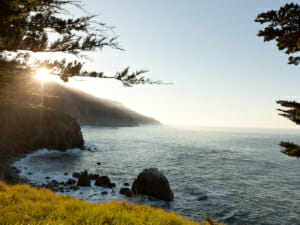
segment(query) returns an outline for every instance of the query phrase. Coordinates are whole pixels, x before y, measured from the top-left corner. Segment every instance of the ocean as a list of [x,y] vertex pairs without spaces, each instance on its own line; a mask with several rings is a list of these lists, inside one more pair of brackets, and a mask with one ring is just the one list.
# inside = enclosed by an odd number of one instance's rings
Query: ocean
[[[200,220],[206,217],[229,224],[300,224],[300,160],[285,155],[280,152],[279,141],[294,141],[299,143],[300,137],[300,131],[240,129],[200,128],[185,128],[162,126],[140,126],[142,127],[118,128],[90,127],[82,127],[83,136],[90,151],[84,151],[77,149],[71,149],[64,152],[42,149],[15,162],[14,166],[22,170],[20,175],[28,179],[34,184],[45,184],[50,181],[45,179],[47,176],[58,181],[64,181],[72,177],[72,173],[85,170],[102,175],[107,175],[118,186],[112,190],[92,185],[91,187],[82,187],[78,190],[62,193],[93,202],[99,202],[115,200],[127,200],[139,204],[147,204],[158,207],[162,207],[169,211],[174,211],[186,217],[196,220]],[[134,180],[143,169],[157,167],[168,179],[175,196],[174,201],[170,202],[158,201],[151,201],[144,197],[128,198],[118,193],[125,182],[132,184]],[[206,200],[198,201],[197,198],[202,195],[208,195]],[[104,190],[109,193],[105,195],[101,194]],[[64,175],[67,171],[68,175]]]

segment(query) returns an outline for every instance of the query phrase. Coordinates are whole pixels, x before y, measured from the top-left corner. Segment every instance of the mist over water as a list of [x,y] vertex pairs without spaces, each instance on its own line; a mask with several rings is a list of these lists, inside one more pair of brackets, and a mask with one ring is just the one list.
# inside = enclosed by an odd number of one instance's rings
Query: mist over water
[[[130,201],[160,206],[197,220],[207,217],[230,224],[300,224],[300,161],[295,158],[290,158],[280,153],[279,141],[296,141],[300,139],[300,132],[295,131],[243,130],[174,128],[161,126],[146,126],[134,128],[117,128],[83,127],[82,130],[87,146],[91,147],[92,151],[82,151],[75,149],[64,152],[41,150],[26,157],[13,164],[22,170],[21,175],[27,178],[33,183],[47,183],[46,176],[59,181],[66,181],[73,172],[86,169],[90,172],[109,176],[117,185],[113,193],[108,189],[94,186],[90,187],[82,187],[78,190],[65,193],[94,202],[129,199],[118,193],[124,182],[132,183],[138,174],[145,168],[156,167],[166,176],[175,195],[174,201],[170,203],[159,201],[150,202],[145,198],[136,198]],[[198,196],[208,194],[208,200],[198,201]],[[109,191],[107,195],[100,194],[104,190]],[[63,176],[66,171],[69,175]],[[101,161],[101,165],[96,164]]]

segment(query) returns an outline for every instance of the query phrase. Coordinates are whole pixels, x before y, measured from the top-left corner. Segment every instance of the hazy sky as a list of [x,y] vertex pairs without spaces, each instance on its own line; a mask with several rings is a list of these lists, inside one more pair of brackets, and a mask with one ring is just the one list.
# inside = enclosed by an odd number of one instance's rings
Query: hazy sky
[[141,69],[149,69],[147,76],[153,79],[173,82],[173,85],[151,86],[138,86],[131,88],[124,88],[117,82],[95,80],[72,82],[72,85],[99,96],[116,100],[141,113],[148,115],[168,124],[241,127],[269,127],[282,128],[297,127],[292,122],[277,115],[278,105],[274,102],[279,99],[291,99],[300,100],[300,78],[299,67],[287,65],[287,56],[277,50],[274,43],[264,43],[262,38],[258,38],[256,34],[261,26],[253,22],[257,14],[268,9],[277,9],[284,3],[289,1],[265,0],[253,0],[249,1],[239,0],[190,0],[186,1],[178,0],[130,0],[126,1],[108,0],[88,0],[84,1],[87,11],[99,15],[100,20],[116,27],[115,32],[120,35],[119,41],[126,50],[125,52],[107,49],[102,52],[93,54],[94,62],[89,63],[87,67],[111,74],[130,66],[132,70]]

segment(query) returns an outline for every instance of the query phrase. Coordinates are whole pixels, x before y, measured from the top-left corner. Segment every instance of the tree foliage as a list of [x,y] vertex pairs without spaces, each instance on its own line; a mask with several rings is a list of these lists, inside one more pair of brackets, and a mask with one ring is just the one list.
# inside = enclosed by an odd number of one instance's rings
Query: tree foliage
[[280,115],[287,118],[292,121],[298,125],[300,124],[300,103],[298,103],[294,101],[289,101],[281,100],[276,102],[281,105],[283,107],[288,108],[286,109],[278,109],[280,112],[279,116]]
[[[123,50],[117,41],[117,37],[112,34],[111,27],[103,23],[97,21],[95,15],[90,15],[86,13],[84,16],[76,17],[67,11],[66,7],[73,6],[81,8],[80,2],[71,0],[17,0],[13,1],[9,0],[0,0],[0,84],[4,84],[10,81],[15,75],[25,71],[30,72],[35,71],[37,68],[42,67],[49,69],[51,73],[60,76],[62,80],[67,81],[69,77],[78,76],[105,78],[110,78],[119,80],[126,86],[131,86],[137,84],[158,84],[162,82],[158,81],[153,81],[143,76],[146,70],[142,70],[134,72],[129,72],[129,67],[111,76],[104,75],[103,72],[93,71],[87,71],[83,69],[86,57],[84,57],[87,52],[102,50],[105,46],[119,50]],[[63,53],[76,59],[68,62],[66,59],[55,60],[32,60],[33,54],[40,53]]]
[[[283,5],[279,10],[272,10],[265,12],[259,14],[255,20],[255,22],[262,24],[266,24],[266,27],[262,30],[259,31],[258,36],[263,37],[265,42],[272,41],[276,41],[278,49],[283,51],[289,55],[298,53],[300,50],[300,7],[298,4],[291,3]],[[300,61],[300,56],[289,56],[289,64],[299,65]]]
[[287,155],[294,157],[300,157],[300,146],[297,145],[291,142],[282,142],[281,141],[280,146],[284,148],[283,149],[281,152]]
[[[290,55],[288,59],[288,64],[298,65],[300,62],[300,56],[294,55],[300,52],[300,5],[293,3],[288,3],[283,6],[278,10],[272,10],[265,12],[259,14],[255,20],[255,22],[262,24],[266,24],[263,30],[258,31],[258,36],[263,37],[265,42],[274,41],[276,42],[278,49],[283,51],[287,54]],[[280,100],[276,102],[286,109],[277,109],[281,112],[278,114],[287,118],[292,121],[298,125],[300,124],[300,103],[293,101]],[[279,145],[285,149],[281,151],[290,156],[300,157],[300,147],[293,143],[287,142],[281,142]]]

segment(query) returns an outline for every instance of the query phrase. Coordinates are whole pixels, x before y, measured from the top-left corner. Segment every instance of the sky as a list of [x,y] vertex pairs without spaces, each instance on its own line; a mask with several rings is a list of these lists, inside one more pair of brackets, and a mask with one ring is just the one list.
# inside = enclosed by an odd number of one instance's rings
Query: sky
[[264,43],[262,38],[255,36],[262,26],[253,22],[257,14],[270,9],[277,9],[288,1],[274,0],[253,0],[249,1],[237,0],[190,0],[186,1],[176,0],[152,1],[141,0],[115,1],[109,0],[84,0],[85,8],[90,13],[99,15],[97,19],[115,27],[114,31],[116,35],[120,35],[118,40],[125,51],[114,50],[107,48],[100,52],[91,54],[92,61],[87,63],[86,68],[93,70],[99,70],[111,75],[129,66],[132,70],[145,69],[150,71],[145,75],[154,80],[161,80],[174,83],[170,85],[141,85],[130,88],[126,88],[116,81],[109,81],[102,79],[82,79],[76,78],[69,82],[70,86],[76,87],[97,96],[115,100],[136,111],[155,118],[166,124],[178,125],[232,127],[285,128],[291,129],[298,127],[288,120],[279,116],[276,110],[279,106],[274,102],[279,99],[294,100],[300,100],[299,90],[300,76],[298,67],[287,64],[287,55],[278,51],[274,43]]

